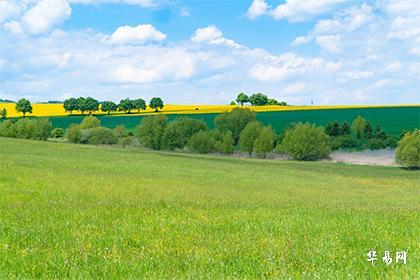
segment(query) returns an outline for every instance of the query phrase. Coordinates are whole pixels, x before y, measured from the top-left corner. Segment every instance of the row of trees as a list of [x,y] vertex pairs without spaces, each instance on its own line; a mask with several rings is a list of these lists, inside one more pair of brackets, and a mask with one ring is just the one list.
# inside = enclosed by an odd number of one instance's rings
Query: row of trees
[[232,101],[231,105],[234,105],[239,104],[242,106],[248,103],[252,105],[253,106],[259,106],[274,105],[287,106],[287,102],[280,102],[273,98],[270,98],[262,93],[257,93],[250,96],[246,95],[246,94],[242,92],[237,96],[236,101]]
[[[112,101],[105,101],[100,103],[99,101],[91,97],[84,98],[83,96],[78,98],[70,98],[64,101],[63,106],[66,112],[72,114],[73,111],[79,111],[83,116],[86,111],[90,115],[94,112],[100,110],[108,114],[119,111],[128,114],[136,110],[139,112],[147,109],[146,101],[140,98],[132,100],[128,98],[121,100],[118,105]],[[164,103],[162,99],[158,97],[154,97],[150,100],[149,107],[155,110],[156,112],[160,110],[164,107]]]

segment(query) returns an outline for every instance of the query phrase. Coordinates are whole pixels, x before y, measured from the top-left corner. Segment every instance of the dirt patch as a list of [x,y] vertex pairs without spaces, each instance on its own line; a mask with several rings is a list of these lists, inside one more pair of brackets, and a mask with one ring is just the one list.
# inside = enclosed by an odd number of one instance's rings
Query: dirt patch
[[336,162],[341,162],[354,164],[369,165],[395,166],[398,166],[395,160],[395,156],[396,152],[395,149],[384,149],[382,150],[366,151],[354,152],[350,152],[336,151],[331,153],[331,161]]

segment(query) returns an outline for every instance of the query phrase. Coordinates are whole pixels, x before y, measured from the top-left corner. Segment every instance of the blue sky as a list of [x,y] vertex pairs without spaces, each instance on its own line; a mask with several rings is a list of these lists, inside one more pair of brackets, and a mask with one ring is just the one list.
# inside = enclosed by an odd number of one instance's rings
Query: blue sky
[[230,102],[241,91],[251,94],[259,91],[292,104],[309,104],[312,98],[316,104],[391,104],[420,102],[420,5],[414,0],[207,0],[0,0],[0,98],[15,99],[23,97],[36,101],[57,100],[75,96],[92,96],[101,100],[118,100],[127,97],[144,97],[161,96],[169,103],[189,103],[222,104]]

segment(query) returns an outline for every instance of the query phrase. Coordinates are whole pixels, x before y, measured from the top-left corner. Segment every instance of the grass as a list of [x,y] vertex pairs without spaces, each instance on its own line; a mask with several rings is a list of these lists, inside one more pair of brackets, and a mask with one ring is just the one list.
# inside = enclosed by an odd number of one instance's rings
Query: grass
[[[419,247],[420,225],[419,208],[420,202],[419,173],[388,167],[354,166],[328,163],[283,162],[149,152],[136,150],[7,139],[0,138],[0,278],[51,278],[164,279],[281,278],[330,279],[419,279],[420,263]],[[388,268],[381,260],[384,250],[390,250],[394,259],[396,251],[408,251],[407,265],[393,263]],[[376,249],[379,261],[374,268],[366,260],[367,251]]]

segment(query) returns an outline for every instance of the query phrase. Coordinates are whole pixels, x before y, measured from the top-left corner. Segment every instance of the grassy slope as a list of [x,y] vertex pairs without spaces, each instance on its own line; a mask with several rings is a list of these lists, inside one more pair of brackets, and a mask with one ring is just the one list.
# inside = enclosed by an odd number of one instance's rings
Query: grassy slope
[[[419,241],[420,231],[419,207],[420,203],[419,173],[394,168],[359,166],[325,163],[280,162],[144,152],[134,150],[5,139],[0,138],[0,278],[25,277],[52,278],[79,277],[126,278],[140,275],[151,278],[195,278],[203,274],[212,279],[224,277],[255,278],[268,277],[336,278],[418,278],[420,269]],[[394,256],[396,250],[408,250],[408,262],[406,266],[394,263],[388,268],[381,262],[372,268],[366,260],[366,252],[374,248],[381,258],[384,250],[390,250]]]
[[[340,122],[348,121],[350,124],[353,119],[360,115],[372,122],[373,126],[379,125],[387,132],[398,136],[404,130],[411,130],[420,127],[420,107],[392,107],[388,108],[362,108],[340,109],[307,110],[295,111],[271,112],[261,112],[257,113],[257,118],[264,123],[272,125],[279,133],[292,122],[311,122],[320,125],[324,125],[330,121],[336,120]],[[127,128],[132,129],[138,125],[142,117],[138,115],[136,116],[99,116],[102,121],[102,125],[112,128],[120,124],[124,124]],[[66,116],[64,117],[50,117],[55,127],[67,128],[72,122],[81,122],[82,116],[74,116],[70,117]],[[189,116],[196,118],[204,119],[209,126],[213,127],[214,119],[217,114],[185,114]],[[168,115],[170,120],[183,115],[178,114],[176,115]]]

